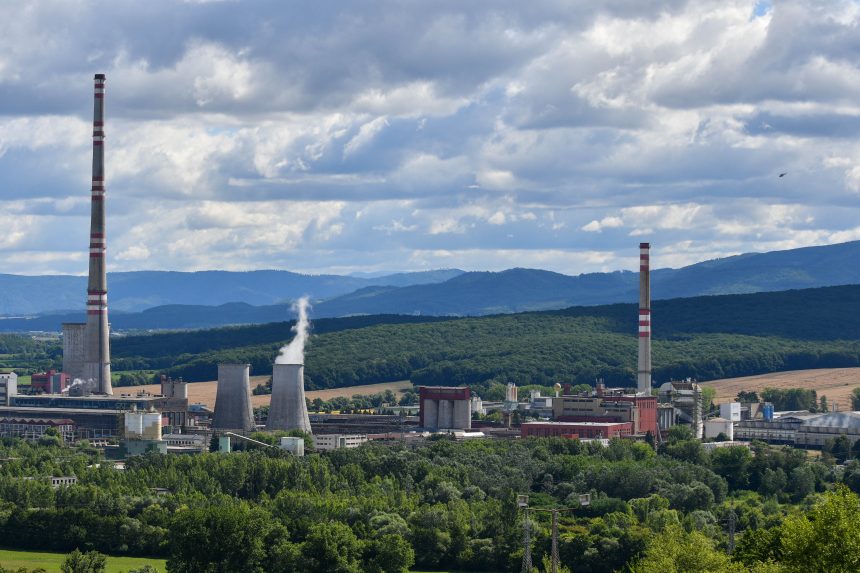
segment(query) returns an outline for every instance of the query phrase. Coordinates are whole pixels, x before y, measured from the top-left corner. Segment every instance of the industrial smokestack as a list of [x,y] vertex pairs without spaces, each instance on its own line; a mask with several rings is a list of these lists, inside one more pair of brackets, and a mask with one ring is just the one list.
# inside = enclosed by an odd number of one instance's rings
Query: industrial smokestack
[[251,400],[250,377],[249,379],[250,364],[218,364],[218,381],[214,416],[212,428],[251,431],[255,427]]
[[87,297],[87,320],[85,334],[84,378],[95,382],[97,393],[113,395],[111,379],[105,259],[106,242],[105,223],[104,122],[104,94],[105,74],[96,74],[94,80],[95,84],[94,96],[93,148],[91,202],[91,220],[89,270]]
[[298,429],[308,433],[312,432],[305,400],[304,383],[304,366],[300,364],[281,364],[275,363],[273,367],[273,376],[271,401],[266,428],[268,430],[289,430]]
[[638,330],[639,342],[637,388],[639,394],[651,395],[651,307],[650,284],[650,243],[640,243],[640,277]]

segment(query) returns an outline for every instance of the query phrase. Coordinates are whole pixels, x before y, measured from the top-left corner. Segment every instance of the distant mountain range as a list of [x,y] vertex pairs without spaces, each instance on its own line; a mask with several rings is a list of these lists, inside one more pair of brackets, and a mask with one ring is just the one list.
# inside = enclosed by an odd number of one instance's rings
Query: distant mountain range
[[[314,318],[370,314],[461,316],[507,313],[636,301],[639,273],[625,271],[571,276],[536,269],[512,269],[500,272],[468,272],[449,270],[391,275],[372,279],[353,277],[302,275],[281,271],[175,273],[157,272],[119,273],[109,276],[113,329],[175,329],[272,322],[290,317],[289,305],[284,302],[309,293],[315,300],[312,314]],[[860,241],[832,245],[729,257],[705,262],[678,269],[652,270],[652,296],[656,299],[776,291],[860,283]],[[83,277],[20,277],[0,274],[0,304],[15,297],[33,301],[54,289],[69,288],[61,279],[80,280],[77,294],[84,291]],[[83,320],[81,310],[27,319],[0,319],[0,330],[57,330],[61,322]],[[137,308],[165,300],[171,301],[139,312],[116,312],[125,308]],[[13,294],[7,284],[13,284],[15,278],[33,281],[29,290],[22,284],[17,285]]]
[[[314,309],[317,316],[341,316],[351,314],[381,314],[480,315],[554,309],[580,305],[593,305],[636,301],[638,297],[638,272],[595,273],[571,276],[535,269],[513,269],[500,272],[467,272],[437,284],[419,284],[396,288],[374,286],[324,301]],[[654,269],[651,275],[652,297],[656,300],[706,295],[755,293],[851,284],[860,284],[860,241],[841,244],[756,254],[746,254],[703,262],[678,269]]]
[[[430,271],[391,274],[372,278],[332,275],[309,275],[277,270],[265,270],[242,272],[214,271],[190,272],[148,271],[108,273],[110,308],[114,311],[134,312],[165,305],[220,305],[233,302],[241,302],[253,305],[267,305],[292,301],[304,295],[317,299],[331,298],[371,286],[387,286],[400,287],[419,284],[445,281],[464,272],[456,268]],[[0,315],[9,316],[84,310],[87,277],[83,276],[29,276],[0,274]]]

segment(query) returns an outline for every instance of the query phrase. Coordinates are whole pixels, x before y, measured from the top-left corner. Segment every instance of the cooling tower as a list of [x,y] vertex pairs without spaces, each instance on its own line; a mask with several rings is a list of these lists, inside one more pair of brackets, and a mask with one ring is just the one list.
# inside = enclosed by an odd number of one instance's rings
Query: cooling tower
[[91,221],[89,259],[89,272],[87,296],[87,320],[85,330],[83,373],[83,378],[94,381],[96,385],[96,393],[113,395],[111,378],[105,259],[106,246],[105,223],[105,204],[104,135],[104,92],[105,74],[96,74],[94,81],[94,110],[91,203]]
[[212,426],[214,428],[247,431],[253,430],[255,426],[251,401],[251,394],[249,374],[251,364],[218,364],[218,381],[214,416]]
[[650,243],[640,243],[640,276],[638,333],[639,341],[637,385],[638,394],[651,395],[651,307],[650,284]]
[[273,377],[271,403],[268,416],[267,430],[289,430],[298,429],[308,433],[312,432],[305,400],[303,364],[279,364],[275,363],[273,367]]

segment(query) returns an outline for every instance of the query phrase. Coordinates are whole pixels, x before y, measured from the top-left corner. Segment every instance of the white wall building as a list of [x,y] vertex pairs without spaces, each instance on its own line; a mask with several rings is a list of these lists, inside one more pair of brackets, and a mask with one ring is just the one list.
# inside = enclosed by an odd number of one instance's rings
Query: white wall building
[[18,377],[16,373],[12,372],[0,372],[0,405],[6,406],[10,406],[10,398],[17,395],[17,381]]
[[729,403],[720,404],[719,409],[720,413],[720,417],[733,422],[737,422],[741,421],[741,404],[738,402],[733,402]]
[[728,441],[733,441],[734,437],[734,423],[730,420],[720,417],[716,418],[710,419],[704,422],[704,439],[710,439],[717,438],[721,433],[726,437]]
[[343,448],[356,448],[368,441],[367,435],[353,435],[331,434],[325,435],[314,435],[313,437],[315,450],[331,450]]

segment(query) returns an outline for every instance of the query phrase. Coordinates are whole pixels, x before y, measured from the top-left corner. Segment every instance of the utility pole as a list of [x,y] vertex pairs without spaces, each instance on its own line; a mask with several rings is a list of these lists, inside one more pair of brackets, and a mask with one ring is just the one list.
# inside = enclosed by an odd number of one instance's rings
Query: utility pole
[[735,548],[735,540],[736,518],[733,500],[730,505],[730,511],[728,519],[729,536],[728,547],[728,553],[732,554]]
[[551,557],[552,573],[558,573],[559,564],[558,543],[558,509],[552,509],[552,526],[551,549]]
[[523,543],[524,549],[521,573],[532,573],[531,541],[531,528],[529,518],[529,509],[526,505],[524,508],[524,528]]
[[[532,573],[531,540],[531,525],[529,519],[528,495],[518,495],[517,503],[519,507],[523,509],[524,513],[524,534],[523,539],[524,549],[521,573]],[[551,548],[551,573],[558,573],[560,566],[560,561],[558,549],[558,513],[561,511],[574,511],[573,507],[567,508],[554,508],[550,509],[538,508],[534,508],[534,511],[550,512],[552,515]],[[578,496],[580,508],[590,505],[590,494],[582,494]]]

